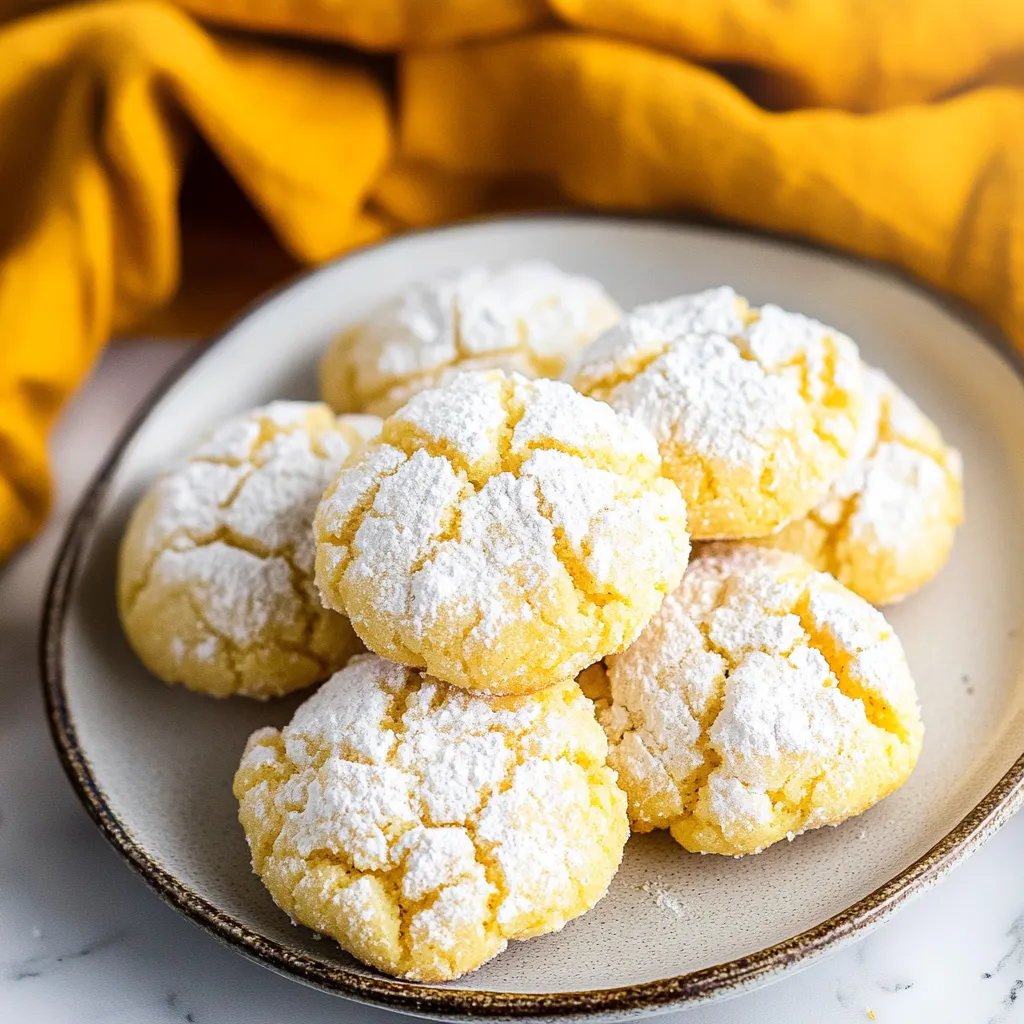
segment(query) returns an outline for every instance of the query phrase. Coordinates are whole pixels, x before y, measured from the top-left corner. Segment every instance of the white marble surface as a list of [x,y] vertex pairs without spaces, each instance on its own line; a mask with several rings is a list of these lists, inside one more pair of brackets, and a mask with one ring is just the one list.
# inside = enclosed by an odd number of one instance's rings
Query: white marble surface
[[[402,1018],[311,991],[249,962],[194,927],[163,903],[125,866],[92,825],[63,777],[45,725],[38,683],[36,648],[42,591],[57,542],[75,500],[130,411],[184,349],[173,343],[143,343],[114,347],[66,417],[55,438],[54,458],[59,490],[56,511],[44,535],[0,570],[0,1022],[59,1024],[189,1022],[196,1024],[321,1024],[354,1021],[397,1024]],[[826,1024],[874,1019],[883,1022],[1024,1022],[1024,816],[1018,817],[966,864],[870,936],[797,975],[730,1001],[658,1018],[688,1024]]]

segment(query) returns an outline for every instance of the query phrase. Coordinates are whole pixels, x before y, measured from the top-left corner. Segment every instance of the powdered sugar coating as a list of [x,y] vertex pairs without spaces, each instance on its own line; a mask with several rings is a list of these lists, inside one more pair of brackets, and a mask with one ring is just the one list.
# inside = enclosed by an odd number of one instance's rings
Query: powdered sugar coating
[[147,666],[167,682],[179,682],[217,696],[240,694],[264,698],[311,684],[340,667],[359,645],[348,623],[340,616],[321,607],[313,581],[314,549],[311,526],[317,500],[351,453],[361,449],[381,426],[376,417],[336,417],[320,403],[277,402],[230,420],[201,441],[182,464],[156,482],[135,511],[122,543],[118,583],[120,612],[128,638]]
[[301,707],[284,730],[262,729],[251,736],[233,785],[256,871],[280,906],[296,920],[335,938],[347,951],[385,972],[421,981],[446,981],[472,970],[504,949],[508,941],[555,931],[600,900],[617,868],[628,833],[624,798],[605,762],[606,742],[590,703],[570,681],[525,697],[488,698],[469,694],[374,655],[357,656]]
[[768,305],[754,310],[730,288],[724,287],[637,308],[596,340],[564,374],[580,392],[605,400],[619,411],[639,418],[657,437],[667,475],[678,483],[688,506],[693,538],[762,536],[809,512],[823,497],[852,455],[863,415],[862,370],[856,347],[848,337],[807,317]]
[[962,462],[959,453],[944,442],[937,428],[905,394],[881,371],[868,369],[866,378],[869,414],[853,460],[826,497],[807,517],[791,524],[762,543],[800,554],[818,569],[829,572],[855,592],[875,604],[895,603],[934,577],[948,557],[957,527],[963,518]]
[[465,370],[498,368],[532,377],[559,377],[567,359],[621,317],[621,311],[595,280],[563,272],[549,262],[537,260],[515,263],[496,269],[478,267],[411,287],[375,311],[365,322],[339,336],[328,349],[321,366],[321,389],[324,399],[338,411],[364,411],[388,416],[420,390],[446,383],[454,373]]
[[683,573],[689,550],[683,502],[675,485],[661,477],[657,446],[645,428],[558,382],[488,371],[460,375],[444,388],[421,393],[385,422],[380,441],[349,466],[325,494],[316,516],[317,580],[324,603],[348,615],[369,649],[460,686],[499,693],[526,692],[572,676],[590,663],[630,644]]
[[903,783],[916,762],[923,733],[914,685],[899,641],[879,611],[793,554],[745,545],[710,545],[692,562],[682,582],[629,651],[607,660],[606,678],[593,668],[581,683],[598,702],[599,717],[610,739],[609,760],[629,798],[631,824],[637,832],[666,827],[688,851],[739,854],[758,852],[777,840],[858,814]]

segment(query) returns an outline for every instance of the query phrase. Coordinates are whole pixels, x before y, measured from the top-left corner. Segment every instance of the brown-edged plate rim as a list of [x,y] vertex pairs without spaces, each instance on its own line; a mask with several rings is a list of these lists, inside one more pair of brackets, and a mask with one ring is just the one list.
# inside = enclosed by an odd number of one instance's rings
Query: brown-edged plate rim
[[160,897],[192,921],[249,958],[307,984],[366,1003],[417,1015],[476,1018],[536,1018],[639,1014],[699,1003],[745,990],[795,965],[803,966],[885,920],[902,902],[930,887],[995,833],[1024,802],[1024,753],[982,800],[928,852],[876,890],[809,930],[752,954],[675,977],[615,988],[556,993],[513,993],[428,986],[328,965],[267,938],[223,912],[168,872],[141,847],[111,808],[78,741],[64,688],[63,647],[65,620],[81,562],[108,487],[130,443],[157,404],[203,355],[292,287],[368,251],[403,242],[413,235],[447,233],[489,224],[574,221],[644,223],[713,234],[768,238],[794,248],[826,253],[832,259],[879,270],[927,296],[979,333],[1024,378],[1024,361],[1000,333],[964,307],[893,268],[796,239],[726,225],[630,213],[596,214],[580,210],[476,218],[404,233],[345,253],[331,262],[296,276],[249,306],[216,337],[185,355],[144,401],[116,441],[73,512],[55,560],[45,592],[40,639],[40,666],[47,721],[63,767],[81,803],[112,846]]

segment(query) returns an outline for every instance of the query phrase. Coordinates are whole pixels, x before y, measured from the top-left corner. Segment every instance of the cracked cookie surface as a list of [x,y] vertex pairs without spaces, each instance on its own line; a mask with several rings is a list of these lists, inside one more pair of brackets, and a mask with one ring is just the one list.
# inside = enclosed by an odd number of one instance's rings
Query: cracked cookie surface
[[809,318],[769,305],[753,309],[728,286],[636,308],[585,350],[563,375],[582,393],[607,401],[617,410],[638,417],[657,437],[666,474],[678,484],[688,507],[693,539],[761,537],[810,512],[850,460],[863,415],[863,372],[856,346],[848,337]]
[[807,516],[758,542],[802,555],[818,570],[826,571],[867,600],[878,605],[896,602],[931,580],[945,564],[951,550],[956,530],[963,518],[962,462],[959,453],[944,442],[939,431],[910,398],[879,370],[867,370],[868,414],[857,452],[824,501]]
[[609,738],[609,761],[628,796],[631,827],[640,832],[665,827],[687,851],[734,855],[755,853],[784,838],[859,814],[904,783],[917,760],[923,734],[915,688],[900,642],[880,612],[794,554],[748,545],[708,545],[692,562],[682,582],[630,649],[581,675],[580,685],[597,703],[599,718]]
[[453,688],[416,671],[372,655],[360,655],[316,692],[283,730],[261,729],[251,736],[233,784],[255,871],[280,907],[295,920],[331,937],[360,960],[389,974],[427,982],[447,981],[473,970],[505,948],[508,941],[554,932],[602,898],[619,864],[628,832],[624,797],[605,762],[606,742],[589,702],[571,681],[519,697],[486,697]]
[[559,377],[567,359],[618,320],[622,312],[595,280],[565,273],[546,261],[528,261],[493,270],[477,266],[452,276],[414,286],[379,308],[364,322],[338,336],[325,353],[320,370],[322,398],[339,412],[366,412],[388,416],[419,391],[446,383],[454,373],[465,370],[495,368],[518,372],[527,377]]
[[562,383],[493,371],[462,373],[445,387],[421,393],[384,422],[380,440],[349,464],[325,494],[316,515],[316,578],[324,603],[348,616],[361,639],[372,651],[459,686],[495,693],[528,692],[572,676],[601,657],[628,647],[681,577],[689,553],[685,507],[676,486],[661,476],[657,446],[646,429]]
[[361,449],[380,428],[379,418],[364,416],[337,417],[321,403],[277,402],[226,422],[198,444],[182,464],[156,481],[133,513],[121,545],[118,572],[118,605],[125,634],[144,664],[162,680],[220,697],[236,694],[260,698],[279,695],[326,678],[362,647],[345,618],[322,607],[313,581],[314,549],[311,524],[318,500],[350,454]]

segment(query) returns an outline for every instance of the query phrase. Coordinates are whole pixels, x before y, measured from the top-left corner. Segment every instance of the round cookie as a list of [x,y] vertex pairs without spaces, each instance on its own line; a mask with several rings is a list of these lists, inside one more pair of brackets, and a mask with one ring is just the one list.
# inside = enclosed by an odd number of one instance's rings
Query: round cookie
[[657,436],[666,475],[678,484],[688,507],[693,539],[760,537],[811,511],[850,460],[863,416],[863,373],[856,346],[848,337],[809,318],[768,305],[753,309],[728,286],[639,307],[598,338],[564,374],[580,392],[606,401],[618,411],[638,417]]
[[757,542],[800,554],[819,570],[830,572],[842,583],[875,605],[896,602],[931,580],[947,562],[957,527],[963,519],[962,466],[959,452],[945,444],[937,428],[905,394],[879,370],[867,370],[867,392],[871,414],[866,417],[857,453],[824,500],[808,516]]
[[675,485],[661,476],[657,446],[646,429],[559,382],[494,371],[463,373],[444,387],[420,393],[384,423],[379,441],[348,465],[325,494],[316,515],[316,578],[324,604],[348,616],[361,639],[375,652],[459,686],[495,693],[523,693],[569,678],[594,661],[631,643],[682,576],[689,552],[685,507]]
[[682,582],[630,649],[608,660],[604,680],[600,668],[589,670],[580,681],[597,701],[600,720],[609,738],[609,761],[628,797],[632,829],[642,832],[664,827],[688,851],[734,855],[755,853],[784,838],[861,813],[904,783],[916,762],[923,734],[914,684],[900,643],[880,611],[791,553],[747,545],[710,545],[692,562]]
[[479,267],[412,287],[376,310],[367,320],[337,337],[325,353],[320,369],[321,395],[337,412],[368,412],[387,417],[419,391],[445,383],[459,370],[498,368],[533,377],[559,377],[567,359],[621,317],[621,311],[595,280],[565,273],[546,261],[528,261],[495,270]]
[[553,932],[592,907],[604,894],[619,865],[628,832],[624,797],[605,763],[606,742],[590,703],[570,680],[528,696],[497,698],[471,694],[375,656],[359,655],[301,706],[284,730],[262,729],[251,736],[233,784],[255,871],[280,907],[297,921],[331,937],[360,960],[389,974],[427,982],[448,981],[473,970],[505,948],[508,941]]
[[277,402],[230,420],[203,440],[180,466],[159,479],[136,507],[121,544],[118,574],[118,608],[128,640],[145,665],[162,680],[220,697],[238,694],[262,699],[286,693],[326,678],[361,647],[346,619],[320,605],[313,579],[314,551],[311,524],[319,498],[349,455],[362,449],[381,426],[376,416],[336,417],[323,403]]

